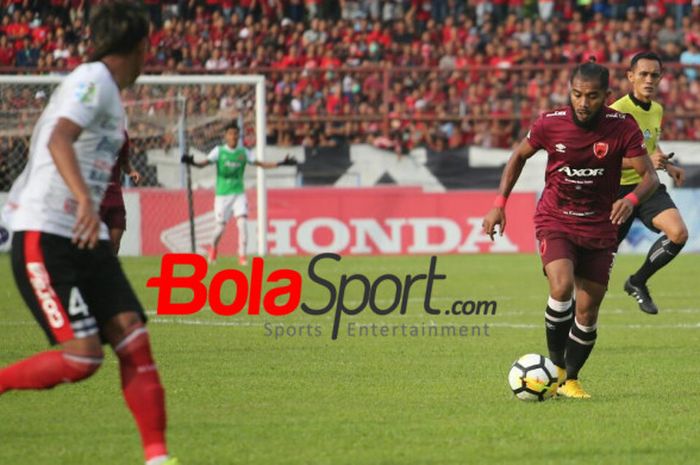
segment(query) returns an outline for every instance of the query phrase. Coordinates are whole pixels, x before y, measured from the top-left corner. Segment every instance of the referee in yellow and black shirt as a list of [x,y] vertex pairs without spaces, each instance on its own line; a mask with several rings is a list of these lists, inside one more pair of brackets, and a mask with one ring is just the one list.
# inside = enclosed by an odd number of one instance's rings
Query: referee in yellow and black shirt
[[[657,314],[658,310],[649,293],[647,282],[652,275],[673,260],[683,247],[688,239],[688,230],[676,206],[662,183],[657,191],[649,198],[635,207],[634,213],[630,217],[619,229],[618,242],[622,242],[628,233],[635,217],[640,219],[647,228],[657,233],[664,233],[651,247],[645,261],[638,271],[628,278],[624,286],[625,291],[637,300],[642,311],[651,314]],[[670,156],[663,153],[658,144],[663,116],[663,107],[657,102],[652,100],[655,96],[664,69],[660,57],[652,52],[643,52],[633,56],[627,76],[632,86],[632,91],[612,104],[612,109],[629,114],[635,119],[643,133],[647,150],[655,168],[666,170],[677,186],[683,185],[685,177],[684,170],[670,161]],[[633,190],[640,181],[636,171],[623,162],[623,167],[619,197],[623,197]]]

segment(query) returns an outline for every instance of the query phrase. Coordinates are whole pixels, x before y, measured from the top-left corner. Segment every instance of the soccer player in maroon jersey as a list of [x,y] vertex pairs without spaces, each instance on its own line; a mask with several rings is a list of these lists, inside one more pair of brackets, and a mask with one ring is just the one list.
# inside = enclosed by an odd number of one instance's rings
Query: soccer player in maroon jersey
[[[492,239],[497,225],[502,236],[506,225],[505,203],[527,160],[542,148],[548,155],[544,190],[537,206],[535,216],[536,235],[540,243],[540,253],[550,293],[545,314],[546,336],[550,357],[559,369],[560,393],[566,397],[590,398],[578,380],[578,374],[591,352],[596,339],[596,325],[600,305],[605,294],[617,246],[617,229],[632,213],[634,206],[651,195],[660,183],[646,151],[642,134],[634,120],[626,115],[608,108],[604,103],[609,94],[609,71],[596,63],[585,63],[574,68],[570,81],[570,105],[542,115],[534,122],[527,136],[514,151],[504,170],[494,206],[483,221],[483,229]],[[643,179],[635,189],[622,199],[617,199],[621,166],[624,157]]]
[[123,172],[132,179],[134,184],[138,184],[141,178],[140,174],[137,170],[133,168],[129,160],[130,152],[130,141],[127,133],[125,131],[125,140],[119,154],[116,162],[112,169],[110,180],[102,202],[100,206],[100,218],[106,225],[108,229],[111,244],[115,255],[119,252],[121,239],[126,228],[126,213],[121,185],[121,173]]

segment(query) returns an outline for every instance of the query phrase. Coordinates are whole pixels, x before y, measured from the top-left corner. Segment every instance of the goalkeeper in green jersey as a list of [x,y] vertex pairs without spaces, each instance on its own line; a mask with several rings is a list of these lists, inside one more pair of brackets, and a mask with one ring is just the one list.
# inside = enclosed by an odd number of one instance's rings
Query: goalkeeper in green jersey
[[183,155],[181,162],[200,168],[216,163],[216,183],[214,208],[215,212],[216,228],[213,243],[207,247],[208,263],[214,263],[217,257],[217,249],[227,223],[233,215],[235,219],[238,232],[238,251],[239,263],[243,266],[247,265],[246,252],[246,220],[248,209],[244,186],[244,172],[247,165],[251,164],[265,169],[277,167],[283,165],[293,165],[297,163],[295,159],[288,156],[281,162],[266,162],[255,160],[251,152],[239,142],[240,130],[236,123],[230,123],[224,129],[224,144],[214,147],[203,161],[195,161],[192,155]]

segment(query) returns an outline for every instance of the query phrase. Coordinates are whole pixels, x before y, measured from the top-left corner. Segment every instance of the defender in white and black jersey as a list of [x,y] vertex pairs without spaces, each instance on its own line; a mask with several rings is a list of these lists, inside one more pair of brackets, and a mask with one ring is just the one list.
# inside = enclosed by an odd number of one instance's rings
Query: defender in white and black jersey
[[12,188],[4,216],[13,230],[12,265],[18,289],[51,343],[60,345],[59,350],[40,353],[0,370],[0,393],[23,389],[49,389],[59,384],[75,382],[88,378],[100,367],[103,359],[102,343],[109,343],[116,353],[119,363],[124,396],[140,431],[147,465],[178,464],[177,460],[168,456],[165,438],[166,419],[163,388],[151,353],[144,312],[112,251],[106,226],[99,221],[98,210],[109,181],[112,167],[124,140],[124,111],[119,92],[134,83],[143,68],[148,38],[149,22],[143,6],[136,1],[116,0],[97,7],[90,23],[94,51],[91,62],[81,65],[65,79],[51,97],[32,134],[28,164]]
[[[68,238],[73,238],[78,204],[78,200],[63,178],[60,165],[54,162],[50,146],[52,135],[61,119],[68,120],[82,129],[73,146],[81,176],[85,183],[93,206],[99,206],[107,186],[116,157],[124,141],[124,127],[125,115],[120,96],[120,90],[106,65],[101,60],[81,65],[63,81],[53,94],[33,131],[28,164],[10,191],[7,214],[12,229],[18,231],[36,230]],[[106,228],[103,224],[99,232],[99,239],[109,239]]]

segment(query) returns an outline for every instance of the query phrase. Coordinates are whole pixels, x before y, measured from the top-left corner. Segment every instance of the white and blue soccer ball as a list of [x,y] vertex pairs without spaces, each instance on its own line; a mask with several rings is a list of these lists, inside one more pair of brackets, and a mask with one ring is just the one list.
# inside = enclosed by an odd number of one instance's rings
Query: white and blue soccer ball
[[508,382],[513,392],[518,399],[526,401],[543,401],[553,397],[556,393],[558,386],[558,375],[556,366],[550,359],[539,354],[525,354],[513,363],[508,376]]

